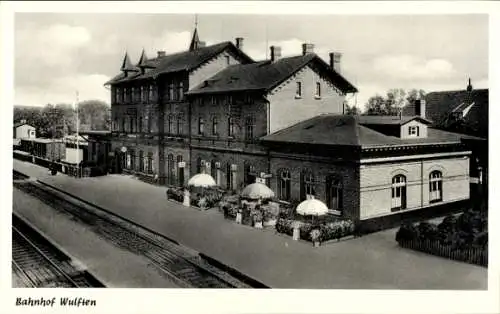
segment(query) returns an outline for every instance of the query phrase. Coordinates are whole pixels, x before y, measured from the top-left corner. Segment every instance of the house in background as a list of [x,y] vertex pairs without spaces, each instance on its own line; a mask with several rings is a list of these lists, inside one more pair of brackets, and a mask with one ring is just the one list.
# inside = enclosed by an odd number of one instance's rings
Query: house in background
[[[488,139],[488,125],[489,89],[473,89],[470,78],[466,89],[453,91],[438,91],[430,92],[425,95],[425,106],[424,110],[426,118],[430,120],[434,126],[450,131],[461,133]],[[417,106],[411,105],[406,107],[403,111],[405,115],[412,115],[416,114]]]
[[13,139],[14,139],[13,143],[14,147],[17,147],[21,145],[20,139],[32,139],[36,138],[36,128],[28,124],[27,124],[26,120],[22,120],[14,124],[13,129]]

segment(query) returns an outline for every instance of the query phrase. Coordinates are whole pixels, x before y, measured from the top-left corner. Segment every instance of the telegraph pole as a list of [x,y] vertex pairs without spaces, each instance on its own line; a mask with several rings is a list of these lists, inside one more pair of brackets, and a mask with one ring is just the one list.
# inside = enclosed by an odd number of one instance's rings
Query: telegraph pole
[[77,177],[81,176],[80,175],[80,163],[79,140],[79,110],[78,106],[79,98],[79,93],[80,92],[76,91],[76,101],[75,105],[76,113],[76,142],[77,162]]

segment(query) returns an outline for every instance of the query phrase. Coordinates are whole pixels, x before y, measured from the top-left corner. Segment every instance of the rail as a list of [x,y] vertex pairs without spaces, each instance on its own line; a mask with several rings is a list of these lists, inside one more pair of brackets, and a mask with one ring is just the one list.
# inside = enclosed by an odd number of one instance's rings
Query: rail
[[56,210],[77,219],[81,223],[86,225],[115,245],[132,252],[146,257],[168,277],[181,287],[198,288],[250,288],[252,287],[204,261],[199,254],[186,248],[163,236],[117,215],[93,205],[86,203],[79,205],[82,201],[75,198],[70,201],[65,197],[60,196],[58,191],[49,191],[47,187],[43,187],[34,182],[26,182],[18,184],[14,183],[18,188],[38,198]]

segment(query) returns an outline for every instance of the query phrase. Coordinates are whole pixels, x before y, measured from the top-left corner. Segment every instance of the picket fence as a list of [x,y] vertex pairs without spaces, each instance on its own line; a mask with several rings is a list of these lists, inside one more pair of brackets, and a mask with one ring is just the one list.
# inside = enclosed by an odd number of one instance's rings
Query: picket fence
[[402,247],[418,251],[427,253],[446,258],[487,267],[488,263],[488,250],[480,248],[454,249],[450,246],[441,245],[439,242],[428,240],[413,240],[409,241],[402,241],[398,244]]

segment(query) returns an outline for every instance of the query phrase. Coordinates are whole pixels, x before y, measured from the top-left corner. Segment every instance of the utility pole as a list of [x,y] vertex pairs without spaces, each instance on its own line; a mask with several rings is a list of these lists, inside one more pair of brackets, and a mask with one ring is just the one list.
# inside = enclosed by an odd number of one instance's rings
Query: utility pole
[[80,92],[76,91],[76,101],[75,105],[76,113],[76,143],[77,163],[77,177],[81,176],[80,175],[80,163],[79,140],[79,110],[78,106],[79,98],[79,93]]

